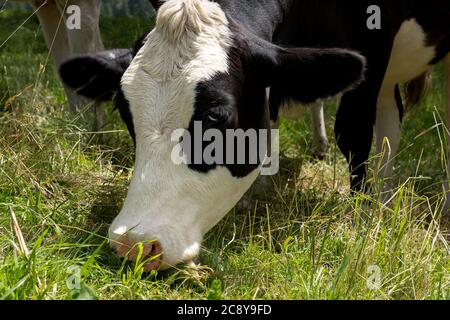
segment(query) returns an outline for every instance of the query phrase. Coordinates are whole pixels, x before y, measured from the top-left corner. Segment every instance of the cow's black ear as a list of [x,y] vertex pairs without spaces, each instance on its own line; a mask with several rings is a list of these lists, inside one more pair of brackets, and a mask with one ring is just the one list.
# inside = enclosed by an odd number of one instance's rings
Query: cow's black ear
[[349,90],[357,86],[363,80],[366,62],[365,58],[359,54],[350,50],[340,49],[286,48],[269,45],[264,48],[259,44],[253,55],[253,64],[255,68],[258,78],[263,80],[265,86],[275,88],[285,98],[290,98],[298,101],[302,103],[310,103],[320,99],[331,97]]
[[132,58],[132,50],[124,49],[115,49],[94,54],[79,56],[71,59],[62,64],[59,70],[60,75],[63,82],[74,90],[79,94],[88,98],[106,101],[111,100],[119,87],[121,78],[131,62]]

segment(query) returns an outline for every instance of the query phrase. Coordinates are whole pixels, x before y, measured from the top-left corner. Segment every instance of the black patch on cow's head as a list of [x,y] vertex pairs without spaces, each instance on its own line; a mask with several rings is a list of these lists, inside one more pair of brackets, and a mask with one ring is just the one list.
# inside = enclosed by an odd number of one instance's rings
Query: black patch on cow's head
[[119,89],[114,97],[113,102],[114,106],[119,112],[122,119],[127,127],[127,128],[134,143],[136,143],[136,136],[134,127],[132,114],[130,110],[129,102],[126,98],[121,88],[119,88]]
[[[214,129],[221,131],[224,138],[223,149],[223,157],[225,161],[228,157],[226,146],[232,143],[226,134],[226,130],[236,130],[240,129],[244,132],[251,130],[269,130],[270,124],[266,95],[266,87],[257,81],[250,69],[248,50],[248,45],[240,33],[234,32],[233,46],[229,47],[228,58],[229,69],[227,73],[216,74],[213,78],[197,84],[194,114],[188,131],[193,135],[194,122],[199,121],[203,122],[203,130]],[[250,140],[246,140],[244,149],[234,143],[234,164],[224,164],[235,177],[245,177],[253,171],[260,165],[260,161],[256,162],[250,160]],[[201,172],[207,172],[217,166],[204,164],[190,164],[191,169]],[[257,148],[253,150],[260,154],[259,147],[264,148],[263,155],[268,146],[259,140],[258,136]],[[245,164],[238,164],[238,153],[243,151],[245,148]],[[203,150],[208,146],[205,142]]]
[[[229,129],[256,130],[270,130],[270,118],[277,118],[279,105],[286,99],[292,99],[302,103],[310,103],[320,99],[330,97],[349,89],[358,84],[362,79],[365,66],[365,59],[358,54],[347,50],[335,49],[282,48],[267,42],[242,29],[238,24],[232,23],[230,28],[233,32],[233,43],[228,53],[229,70],[197,85],[196,99],[194,109],[194,114],[188,131],[194,136],[194,123],[201,121],[203,125],[203,132],[211,128],[220,130],[226,138],[225,130]],[[256,164],[248,162],[244,164],[224,164],[235,177],[245,177],[261,163]],[[217,166],[205,163],[189,165],[193,169],[200,172],[207,172]],[[271,99],[271,110],[269,111],[266,95],[266,87],[271,87],[274,93]],[[192,157],[195,147],[191,145],[190,156]],[[246,157],[250,159],[248,153],[250,147],[246,146]],[[263,146],[258,139],[258,146],[267,149],[267,145]],[[225,141],[223,151],[226,160],[226,145]],[[203,142],[203,151],[208,145]],[[235,157],[237,151],[235,147]]]
[[[195,122],[201,122],[203,132],[209,129],[217,129],[222,133],[223,141],[222,147],[223,161],[229,159],[229,153],[228,145],[233,145],[233,161],[230,163],[221,164],[228,168],[234,177],[244,177],[253,171],[260,165],[260,161],[250,161],[251,156],[249,152],[251,140],[247,139],[244,146],[236,143],[237,139],[226,134],[227,130],[239,130],[244,133],[250,130],[258,130],[262,129],[269,130],[269,117],[267,110],[265,88],[257,86],[253,86],[249,79],[235,77],[232,72],[228,74],[221,73],[209,80],[198,84],[197,89],[196,101],[194,108],[195,112],[188,130],[192,138],[194,135],[194,126]],[[190,167],[195,170],[201,172],[207,172],[216,167],[216,164],[208,164],[204,163],[198,164],[191,164]],[[257,142],[255,152],[259,155],[261,150],[258,148],[264,148],[263,153],[267,148],[267,144],[263,141],[259,141],[259,135],[257,135]],[[238,164],[238,155],[242,155],[243,150],[245,150],[245,159],[244,163]],[[191,157],[195,151],[195,144],[199,141],[191,141]],[[209,144],[203,142],[203,152]]]

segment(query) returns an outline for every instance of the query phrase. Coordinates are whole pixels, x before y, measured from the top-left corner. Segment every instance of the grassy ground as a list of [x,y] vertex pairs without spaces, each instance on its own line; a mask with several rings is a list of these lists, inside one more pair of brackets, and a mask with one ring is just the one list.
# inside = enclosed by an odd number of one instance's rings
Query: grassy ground
[[[308,117],[298,122],[283,122],[282,127],[282,172],[274,178],[266,195],[255,196],[229,214],[206,238],[200,260],[205,267],[196,270],[185,267],[175,270],[145,275],[135,265],[125,265],[109,250],[105,237],[109,223],[119,211],[125,195],[133,164],[132,143],[118,115],[109,108],[107,116],[108,130],[104,144],[98,145],[84,114],[72,115],[65,112],[65,99],[45,47],[36,19],[30,19],[5,45],[1,44],[28,15],[16,12],[0,12],[0,114],[0,299],[63,299],[90,298],[113,299],[379,299],[450,299],[450,264],[448,227],[440,224],[439,203],[444,199],[440,185],[445,173],[443,164],[442,127],[439,117],[443,110],[441,73],[437,69],[434,88],[421,105],[406,117],[402,151],[399,155],[395,181],[399,186],[389,206],[381,206],[376,196],[349,196],[345,162],[333,143],[327,160],[319,163],[310,157],[310,123]],[[129,39],[146,30],[148,21],[116,20],[102,21],[107,47],[130,45]],[[11,211],[15,213],[30,253],[27,259],[22,253],[10,219]],[[328,108],[328,121],[331,134],[335,105]]]

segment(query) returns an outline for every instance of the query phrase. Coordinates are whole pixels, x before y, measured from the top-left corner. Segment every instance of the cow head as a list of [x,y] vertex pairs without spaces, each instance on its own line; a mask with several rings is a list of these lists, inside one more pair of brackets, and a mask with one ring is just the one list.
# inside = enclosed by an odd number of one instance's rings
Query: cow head
[[80,57],[65,64],[60,71],[65,82],[94,98],[117,89],[117,106],[126,115],[125,120],[136,143],[136,163],[134,173],[123,208],[110,227],[109,235],[112,245],[120,255],[135,259],[139,252],[135,245],[142,242],[141,255],[152,258],[144,265],[147,271],[159,268],[164,269],[182,262],[188,262],[198,255],[203,236],[233,208],[259,175],[260,163],[208,163],[204,160],[194,163],[176,163],[173,159],[174,150],[178,148],[185,151],[191,147],[185,144],[186,136],[173,134],[182,129],[191,134],[199,122],[203,133],[209,128],[221,133],[231,129],[268,129],[270,124],[266,93],[266,87],[275,87],[286,98],[306,103],[334,95],[349,89],[361,80],[365,62],[363,57],[347,50],[333,49],[282,48],[260,39],[225,14],[219,4],[206,0],[168,0],[159,9],[155,27],[137,47],[132,61],[126,66],[114,59],[105,59],[104,55]]

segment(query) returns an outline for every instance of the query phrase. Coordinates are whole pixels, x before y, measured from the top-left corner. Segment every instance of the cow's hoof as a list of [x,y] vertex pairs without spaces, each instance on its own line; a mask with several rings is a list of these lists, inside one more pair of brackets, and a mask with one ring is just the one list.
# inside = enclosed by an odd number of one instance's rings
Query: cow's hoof
[[312,152],[312,156],[317,159],[320,160],[324,160],[326,157],[328,153],[329,147],[329,142],[326,140],[322,140],[320,141],[316,141],[313,143]]

